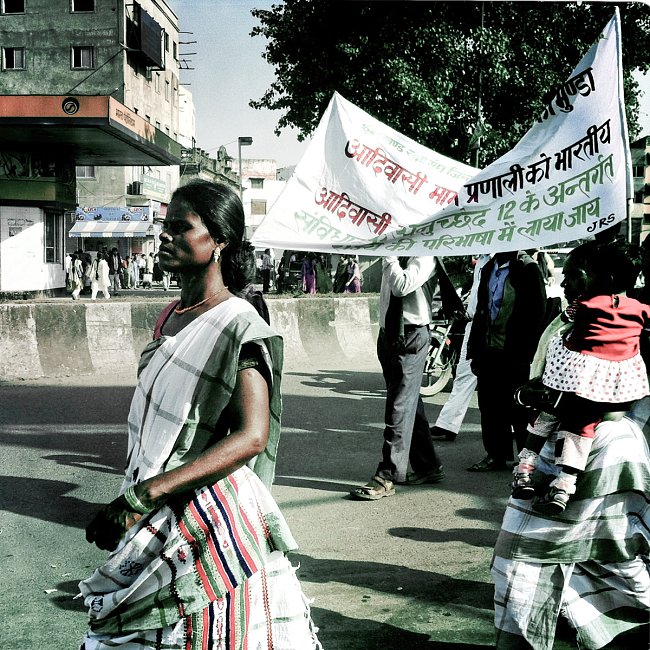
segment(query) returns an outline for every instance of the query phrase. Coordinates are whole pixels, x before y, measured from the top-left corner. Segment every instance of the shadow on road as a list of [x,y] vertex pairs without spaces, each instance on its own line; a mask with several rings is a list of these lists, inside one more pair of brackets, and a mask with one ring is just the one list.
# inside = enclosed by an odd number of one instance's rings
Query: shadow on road
[[356,561],[332,559],[319,559],[304,555],[291,553],[291,559],[300,563],[300,579],[315,583],[324,583],[331,582],[344,584],[391,595],[400,587],[400,598],[411,599],[420,603],[435,604],[447,607],[455,603],[491,612],[493,603],[493,586],[487,583],[461,578],[453,578],[433,571],[416,569],[398,565],[367,561]]
[[61,481],[42,479],[32,477],[0,476],[0,510],[23,516],[74,528],[84,528],[98,510],[98,505],[67,495],[79,486],[77,484]]
[[[489,645],[482,645],[429,640],[431,635],[412,632],[386,623],[381,623],[366,619],[357,619],[344,616],[338,613],[317,608],[312,608],[312,614],[319,627],[318,637],[324,648],[345,648],[345,650],[479,650],[483,648],[494,648],[493,644]],[[354,629],[354,633],[349,632]]]
[[499,531],[495,530],[489,530],[478,528],[454,528],[443,530],[430,529],[410,527],[399,527],[390,529],[387,531],[389,535],[400,538],[407,539],[412,539],[416,541],[431,543],[463,542],[469,545],[480,548],[494,548]]

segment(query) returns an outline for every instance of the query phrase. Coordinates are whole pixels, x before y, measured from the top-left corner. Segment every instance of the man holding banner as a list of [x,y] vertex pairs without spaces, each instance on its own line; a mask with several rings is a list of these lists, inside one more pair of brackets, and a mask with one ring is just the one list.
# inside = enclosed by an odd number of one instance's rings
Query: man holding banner
[[475,472],[508,469],[508,462],[513,461],[513,431],[519,449],[526,440],[527,414],[524,408],[515,404],[513,399],[514,389],[528,381],[531,363],[542,331],[546,309],[546,291],[538,264],[524,251],[510,253],[499,253],[485,265],[481,272],[477,296],[477,305],[468,341],[467,356],[477,380],[477,392],[481,421],[481,431],[486,457],[466,469]]
[[[440,482],[445,474],[429,433],[429,426],[419,390],[430,341],[429,324],[431,320],[431,308],[435,285],[437,263],[434,257],[385,257],[382,264],[382,279],[380,295],[380,329],[377,345],[377,352],[386,385],[385,427],[382,459],[369,483],[352,491],[352,497],[363,500],[376,500],[395,494],[395,484],[419,484]],[[407,474],[409,461],[413,471]]]

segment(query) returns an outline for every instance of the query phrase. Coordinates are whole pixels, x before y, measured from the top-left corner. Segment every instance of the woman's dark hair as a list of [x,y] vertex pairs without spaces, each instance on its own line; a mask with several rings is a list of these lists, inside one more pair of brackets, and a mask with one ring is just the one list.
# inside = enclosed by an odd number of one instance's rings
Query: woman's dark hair
[[173,193],[172,199],[183,200],[202,220],[212,237],[218,242],[228,244],[221,250],[221,269],[225,284],[235,293],[240,294],[254,279],[256,267],[253,245],[244,239],[245,221],[242,203],[236,191],[228,185],[201,180],[196,180],[180,187]]
[[639,246],[620,239],[595,245],[586,257],[584,267],[594,280],[596,293],[609,294],[627,292],[634,288],[637,279],[642,269],[642,250]]

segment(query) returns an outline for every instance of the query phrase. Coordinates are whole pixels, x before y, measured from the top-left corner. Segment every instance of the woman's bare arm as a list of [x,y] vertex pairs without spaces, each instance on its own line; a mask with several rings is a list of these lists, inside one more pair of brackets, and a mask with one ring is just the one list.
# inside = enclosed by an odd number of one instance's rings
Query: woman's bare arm
[[[146,480],[134,486],[136,496],[145,507],[153,509],[163,504],[169,497],[214,483],[230,474],[244,465],[251,459],[265,450],[269,433],[269,387],[263,375],[256,368],[248,368],[238,371],[236,385],[228,407],[228,411],[231,433],[207,449],[195,459],[182,466]],[[140,514],[134,512],[123,495],[103,507],[86,529],[86,539],[97,544],[100,549],[114,550],[125,532],[141,518]]]

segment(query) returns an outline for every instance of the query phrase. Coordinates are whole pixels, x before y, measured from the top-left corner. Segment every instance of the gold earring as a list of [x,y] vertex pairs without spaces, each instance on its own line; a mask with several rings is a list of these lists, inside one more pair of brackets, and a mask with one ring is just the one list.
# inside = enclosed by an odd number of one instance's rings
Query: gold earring
[[213,262],[216,263],[219,261],[221,253],[221,249],[218,247],[214,250],[213,255]]

